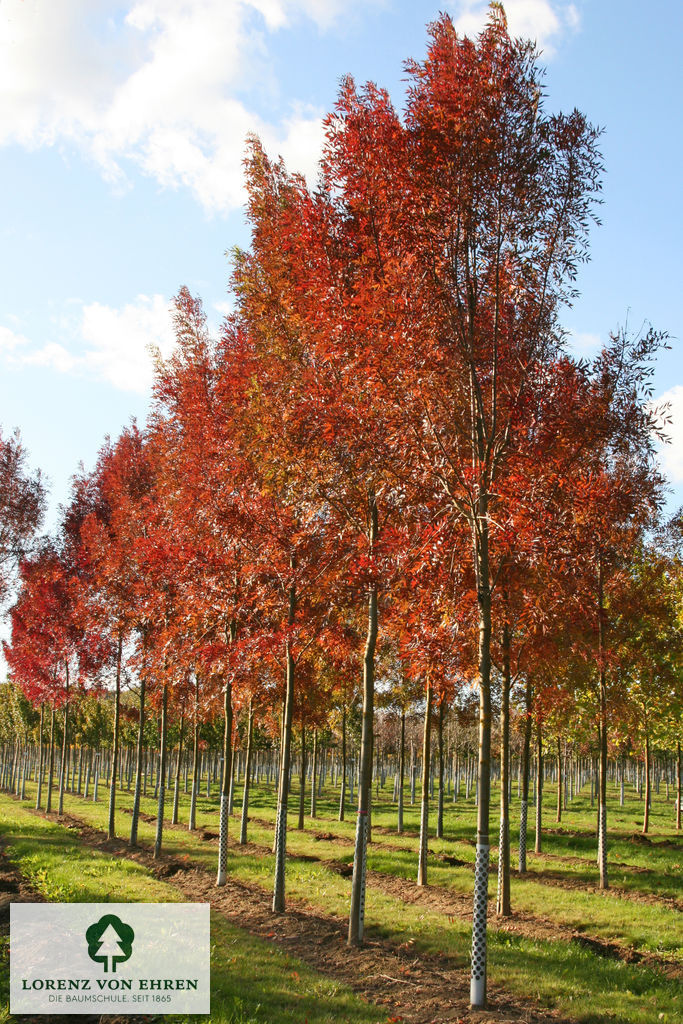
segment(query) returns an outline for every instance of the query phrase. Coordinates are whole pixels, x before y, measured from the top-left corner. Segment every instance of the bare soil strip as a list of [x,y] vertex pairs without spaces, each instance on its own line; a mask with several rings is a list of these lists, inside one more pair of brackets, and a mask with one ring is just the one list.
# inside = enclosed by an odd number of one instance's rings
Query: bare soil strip
[[[543,939],[578,943],[599,955],[632,964],[640,963],[660,971],[670,978],[683,981],[683,965],[663,959],[647,952],[635,950],[617,943],[584,934],[583,930],[568,927],[550,919],[540,917],[516,910],[511,918],[490,918],[489,928],[523,936],[536,940]],[[367,876],[370,883],[377,886],[384,892],[407,903],[418,903],[451,918],[456,916],[469,920],[472,912],[471,897],[456,893],[439,886],[420,887],[415,883],[390,874],[371,871]]]
[[[581,879],[571,878],[559,872],[539,871],[528,867],[525,877],[541,884],[567,889],[578,890],[603,895],[607,898],[612,896],[638,903],[658,904],[677,911],[683,911],[683,900],[674,897],[652,892],[646,893],[610,884],[609,890],[599,890],[597,882],[591,883]],[[512,871],[513,876],[519,877],[517,872]]]

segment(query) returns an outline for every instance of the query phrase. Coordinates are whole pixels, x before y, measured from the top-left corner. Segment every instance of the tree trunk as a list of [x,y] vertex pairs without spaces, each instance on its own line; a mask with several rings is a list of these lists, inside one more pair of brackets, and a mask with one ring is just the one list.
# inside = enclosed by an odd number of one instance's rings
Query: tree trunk
[[68,740],[68,712],[69,690],[69,673],[68,664],[65,664],[66,677],[65,692],[65,698],[63,718],[63,731],[60,782],[58,810],[59,816],[62,816],[63,812],[64,795],[66,783]]
[[442,694],[439,705],[438,730],[438,786],[437,817],[436,838],[443,838],[444,793],[444,761],[443,738],[443,731],[445,708],[445,698]]
[[[238,739],[237,735],[234,735],[231,750],[231,769],[230,782],[228,796],[228,814],[230,817],[233,813],[235,784],[235,776],[236,768],[238,768],[238,756],[236,756],[237,739]],[[207,780],[208,778],[208,771],[207,773]]]
[[431,676],[427,675],[425,715],[423,737],[423,760],[419,849],[417,881],[417,885],[422,886],[427,885],[427,862],[429,807],[429,772],[431,756],[431,729],[432,689]]
[[[190,809],[188,826],[188,830],[192,831],[196,829],[196,810],[199,786],[199,677],[195,670],[195,691],[194,714],[193,747],[192,784],[190,798]],[[224,758],[224,773],[225,767],[228,762]]]
[[509,625],[505,622],[503,632],[503,662],[500,729],[500,819],[497,898],[496,912],[498,916],[506,917],[511,915],[510,890],[509,802],[509,703],[511,680],[510,651],[511,641]]
[[563,777],[562,766],[561,743],[560,737],[558,734],[557,741],[557,804],[556,821],[561,823],[562,811],[562,789]]
[[624,791],[625,787],[624,785],[625,781],[625,760],[623,754],[620,761],[620,806],[623,807],[625,795]]
[[301,730],[301,751],[300,774],[300,785],[299,804],[297,830],[304,831],[305,801],[305,789],[307,765],[306,746],[306,733],[305,726],[302,721]]
[[312,764],[311,806],[310,811],[310,818],[315,820],[317,811],[316,807],[317,793],[318,749],[318,731],[314,728],[313,739]]
[[240,837],[239,841],[241,845],[246,844],[247,840],[248,809],[249,805],[250,780],[253,744],[254,711],[252,697],[249,701],[248,712],[247,745],[246,758],[246,765],[244,785],[240,832]]
[[647,834],[649,829],[649,817],[651,793],[651,786],[650,751],[650,744],[648,731],[646,729],[645,736],[645,762],[644,766],[645,776],[645,796],[644,817],[642,834]]
[[343,821],[345,817],[346,784],[347,764],[347,749],[346,726],[346,705],[344,704],[342,710],[342,766],[341,783],[340,798],[338,820]]
[[184,710],[181,714],[179,733],[179,739],[175,778],[173,803],[172,818],[172,824],[178,824],[179,798],[180,782],[184,732]]
[[416,763],[414,742],[411,738],[411,756],[410,779],[411,806],[415,804],[416,774]]
[[[290,635],[288,632],[285,646],[286,664],[286,683],[282,738],[282,749],[275,836],[275,871],[272,909],[274,913],[283,913],[285,909],[285,872],[287,821],[294,693],[295,667],[291,647]],[[294,581],[289,587],[288,612],[288,626],[293,626],[296,608],[296,593]],[[295,565],[293,556],[290,564],[293,572]]]
[[158,801],[156,831],[153,859],[158,859],[161,855],[165,798],[166,769],[167,753],[167,721],[168,687],[164,683],[162,697],[161,731],[160,744],[160,753],[158,769]]
[[133,847],[137,845],[138,827],[144,763],[144,725],[146,682],[144,673],[140,682],[139,713],[139,724],[137,746],[137,753],[135,786],[129,846]]
[[115,839],[115,811],[116,789],[116,779],[119,751],[120,713],[120,691],[122,648],[122,636],[119,632],[116,667],[114,716],[113,731],[112,763],[108,817],[108,839]]
[[604,619],[603,584],[603,571],[602,560],[599,556],[598,603],[598,654],[600,714],[599,718],[600,738],[598,809],[599,818],[598,831],[599,889],[608,889],[607,862],[606,798],[607,786],[607,694],[604,643],[605,624]]
[[[348,946],[357,946],[362,943],[364,926],[367,837],[367,819],[369,808],[371,785],[374,714],[374,662],[378,628],[378,597],[377,586],[374,581],[369,587],[368,612],[368,624],[363,665],[363,701],[360,772],[358,791],[358,812],[355,845],[348,937]],[[378,516],[375,495],[371,494],[369,498],[370,529],[369,536],[369,546],[371,556],[378,532]]]
[[402,835],[403,829],[404,790],[405,754],[405,728],[406,714],[405,707],[401,708],[401,734],[400,739],[399,772],[398,804],[397,823],[397,833]]
[[521,875],[527,871],[526,861],[527,845],[527,831],[530,761],[530,751],[532,727],[532,688],[531,681],[527,677],[525,692],[525,723],[522,762],[522,787],[520,821],[519,854],[518,868]]
[[473,528],[476,535],[476,562],[479,622],[478,660],[479,664],[479,743],[478,778],[477,835],[473,909],[470,1002],[473,1009],[486,1009],[487,967],[487,903],[488,897],[490,781],[491,709],[490,677],[491,673],[491,603],[488,522],[488,497],[482,490],[477,503],[477,523]]
[[677,748],[676,771],[676,789],[677,793],[676,806],[676,829],[681,831],[681,818],[683,794],[682,793],[682,776],[681,753],[681,748],[680,741],[677,741]]
[[[219,850],[216,886],[225,886],[227,879],[227,863],[229,808],[229,788],[232,775],[232,743],[233,721],[232,696],[232,682],[229,678],[225,683],[224,701],[223,769],[221,783],[219,822]],[[231,621],[228,636],[228,642],[233,644],[236,634],[236,624]]]
[[535,840],[535,852],[538,853],[542,852],[542,807],[543,785],[543,763],[542,740],[542,726],[539,714],[536,723],[537,755],[536,803]]
[[37,773],[37,786],[36,809],[40,809],[42,798],[43,770],[44,754],[43,739],[44,717],[44,702],[41,702],[40,713],[39,736],[38,766]]

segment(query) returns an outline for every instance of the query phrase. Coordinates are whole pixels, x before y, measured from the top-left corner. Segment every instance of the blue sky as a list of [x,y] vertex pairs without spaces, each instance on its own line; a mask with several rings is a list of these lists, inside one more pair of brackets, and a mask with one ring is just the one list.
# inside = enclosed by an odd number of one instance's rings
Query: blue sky
[[[474,0],[436,4],[414,0],[32,0],[0,0],[0,422],[5,430],[19,427],[33,462],[50,479],[52,509],[67,498],[70,477],[81,460],[90,468],[106,433],[115,436],[132,415],[144,420],[151,372],[145,344],[152,341],[168,353],[172,340],[167,306],[182,284],[201,295],[216,325],[228,303],[226,249],[246,242],[241,175],[245,133],[257,131],[271,154],[282,153],[290,167],[313,175],[320,138],[320,119],[333,104],[340,76],[347,74],[388,87],[398,108],[404,103],[403,59],[424,56],[427,22],[446,9],[465,32],[477,33],[487,6]],[[681,308],[681,38],[683,34],[683,4],[654,0],[646,5],[630,0],[508,0],[506,6],[511,32],[537,38],[544,52],[549,110],[579,108],[604,129],[605,167],[603,225],[592,233],[592,261],[580,272],[581,299],[563,316],[578,351],[590,355],[611,330],[627,322],[635,331],[646,321],[674,335],[673,350],[659,359],[654,390],[672,400],[674,446],[662,457],[675,489],[671,504],[683,502],[683,372]]]

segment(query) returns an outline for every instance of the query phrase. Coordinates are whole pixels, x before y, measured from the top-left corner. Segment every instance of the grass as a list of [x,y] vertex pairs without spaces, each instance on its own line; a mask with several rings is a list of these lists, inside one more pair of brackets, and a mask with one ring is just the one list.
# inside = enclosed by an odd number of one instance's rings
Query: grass
[[[591,833],[596,815],[585,795],[577,797],[558,827],[549,806],[545,817],[550,829],[544,836],[544,855],[528,855],[532,874],[512,880],[512,908],[679,964],[683,962],[680,911],[662,902],[627,899],[614,891],[596,892],[595,841]],[[573,942],[535,938],[490,928],[490,980],[572,1019],[587,1022],[614,1020],[630,1024],[680,1020],[681,985],[644,965],[607,959]],[[611,796],[609,849],[611,882],[638,897],[651,892],[680,898],[683,845],[673,829],[673,803],[655,798],[652,810],[652,846],[632,839],[641,822],[642,804],[631,792],[622,810],[613,790]],[[355,820],[350,807],[346,823],[336,821],[338,795],[328,786],[318,804],[318,820],[306,819],[305,831],[288,833],[287,894],[305,901],[319,911],[347,916],[350,884],[327,866],[330,860],[351,861]],[[366,919],[367,932],[399,944],[411,941],[416,951],[447,953],[455,967],[468,964],[470,929],[468,920],[429,909],[426,904],[403,903],[371,882],[368,888]],[[472,801],[446,802],[445,840],[430,839],[429,848],[436,855],[447,853],[466,866],[449,866],[430,857],[429,885],[471,894],[475,808]],[[273,786],[252,789],[251,816],[249,840],[265,848],[257,853],[232,846],[229,869],[237,879],[271,889],[274,863],[270,850],[275,809]],[[395,828],[395,812],[388,787],[373,806],[373,840],[368,853],[368,868],[413,880],[416,872],[416,838],[380,832],[377,827]],[[166,829],[163,848],[215,870],[216,846],[187,831]],[[106,823],[106,799],[96,804],[68,794],[65,810],[102,829]],[[217,831],[217,803],[202,796],[198,802],[198,825]],[[122,811],[133,803],[130,793],[119,794],[118,834],[125,835],[131,818]],[[46,873],[44,884],[58,888],[69,883],[54,866],[38,863]],[[406,805],[405,830],[417,831],[419,807]],[[549,873],[590,888],[565,888],[542,881]],[[154,825],[141,822],[139,832],[142,843],[153,842]],[[141,805],[144,812],[154,815],[157,807],[150,795]],[[242,994],[234,993],[247,1014],[255,1012]],[[181,796],[181,820],[187,821],[188,801]],[[319,832],[334,834],[334,840],[315,841]],[[78,879],[78,893],[91,881],[87,875]],[[272,1022],[292,1020],[278,1011]],[[233,818],[230,828],[233,838],[239,826]],[[516,816],[518,804],[513,798],[512,815]],[[126,881],[135,887],[135,872]],[[348,1015],[336,1020],[356,1020]]]

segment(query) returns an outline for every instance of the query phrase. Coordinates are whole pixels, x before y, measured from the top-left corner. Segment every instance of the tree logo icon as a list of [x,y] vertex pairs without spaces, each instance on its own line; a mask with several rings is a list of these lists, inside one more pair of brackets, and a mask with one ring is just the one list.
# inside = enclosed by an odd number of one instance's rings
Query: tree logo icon
[[103,964],[105,973],[111,972],[115,974],[117,963],[124,962],[130,958],[135,935],[132,927],[120,920],[116,915],[106,914],[87,929],[85,936],[88,946],[88,955],[92,960]]

